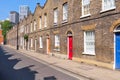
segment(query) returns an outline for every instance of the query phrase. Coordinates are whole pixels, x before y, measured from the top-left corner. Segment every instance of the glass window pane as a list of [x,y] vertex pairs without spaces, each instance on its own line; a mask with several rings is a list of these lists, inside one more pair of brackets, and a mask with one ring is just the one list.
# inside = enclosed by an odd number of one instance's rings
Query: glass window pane
[[58,9],[55,9],[54,12],[54,23],[57,23],[58,15]]
[[115,7],[115,0],[103,0],[103,10],[107,10],[112,8]]
[[84,48],[85,52],[90,54],[94,54],[95,50],[95,43],[94,45],[95,41],[95,37],[94,39],[95,35],[94,37],[94,31],[86,31],[85,34],[85,43],[84,41],[85,45]]
[[68,14],[68,6],[66,2],[63,6],[63,20],[67,20]]
[[85,15],[90,14],[90,0],[83,0],[82,3],[82,15]]

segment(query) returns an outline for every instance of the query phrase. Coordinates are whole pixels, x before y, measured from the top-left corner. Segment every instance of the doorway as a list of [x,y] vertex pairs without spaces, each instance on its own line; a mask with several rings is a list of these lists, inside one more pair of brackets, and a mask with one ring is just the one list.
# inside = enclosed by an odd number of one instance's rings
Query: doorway
[[72,40],[73,42],[72,36],[69,36],[68,39],[68,59],[72,60],[73,54],[73,45]]
[[116,38],[115,47],[115,69],[120,69],[120,31],[119,33],[115,33],[115,38],[116,36],[115,40]]
[[118,26],[115,30],[115,48],[114,46],[115,52],[114,57],[115,69],[120,69],[120,26]]
[[37,39],[35,39],[35,51],[37,51]]
[[50,52],[50,39],[48,37],[46,40],[47,52],[48,55]]
[[73,40],[72,33],[73,32],[69,31],[67,33],[68,38],[67,36],[67,49],[68,59],[72,60],[73,54]]

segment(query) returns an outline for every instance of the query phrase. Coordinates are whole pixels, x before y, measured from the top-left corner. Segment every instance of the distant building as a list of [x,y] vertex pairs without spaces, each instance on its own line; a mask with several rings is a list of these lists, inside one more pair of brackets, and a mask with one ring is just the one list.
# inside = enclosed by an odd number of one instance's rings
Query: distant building
[[2,33],[1,24],[0,26],[0,44],[3,44],[3,37]]
[[15,11],[11,11],[10,14],[9,18],[10,22],[14,23],[12,24],[17,24],[19,21],[19,13]]
[[21,5],[19,8],[19,21],[24,19],[24,17],[27,17],[30,12],[29,6],[25,5]]

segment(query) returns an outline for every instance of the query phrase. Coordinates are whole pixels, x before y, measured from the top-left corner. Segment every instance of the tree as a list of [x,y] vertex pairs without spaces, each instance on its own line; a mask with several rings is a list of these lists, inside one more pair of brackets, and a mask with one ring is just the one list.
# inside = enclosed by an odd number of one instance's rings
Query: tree
[[1,25],[2,30],[2,34],[4,38],[4,44],[6,44],[6,39],[7,41],[6,36],[8,31],[13,27],[11,22],[7,20],[5,20],[5,21],[0,23]]
[[24,38],[27,42],[28,40],[28,35],[26,34],[25,33]]
[[26,34],[25,33],[24,38],[26,42],[26,51],[27,49],[28,39],[28,35]]

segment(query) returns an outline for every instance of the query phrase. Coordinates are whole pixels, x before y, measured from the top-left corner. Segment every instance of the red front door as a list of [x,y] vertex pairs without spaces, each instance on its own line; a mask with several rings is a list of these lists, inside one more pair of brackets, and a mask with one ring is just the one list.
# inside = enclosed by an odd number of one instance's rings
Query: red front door
[[73,50],[72,41],[72,36],[68,37],[68,59],[72,60],[73,55],[73,51],[72,48]]

